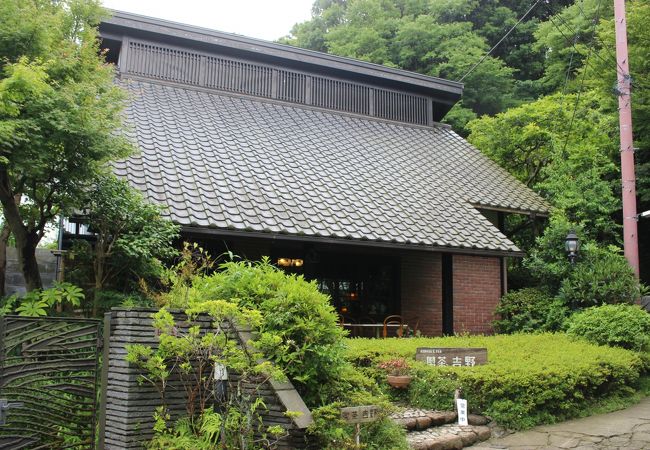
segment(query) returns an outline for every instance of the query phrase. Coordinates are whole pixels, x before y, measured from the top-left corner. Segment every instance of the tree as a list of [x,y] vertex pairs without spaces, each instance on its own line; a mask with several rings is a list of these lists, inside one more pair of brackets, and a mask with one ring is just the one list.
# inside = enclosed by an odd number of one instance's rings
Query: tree
[[149,271],[145,266],[160,266],[159,260],[173,256],[176,252],[172,245],[173,240],[178,237],[178,226],[162,217],[162,209],[158,206],[147,203],[140,193],[129,187],[128,183],[111,176],[106,176],[97,181],[89,193],[87,202],[89,226],[96,236],[93,252],[94,295],[93,315],[97,314],[100,293],[109,279],[113,279],[119,274],[125,271],[137,271],[137,277]]
[[85,193],[95,177],[105,169],[107,160],[126,156],[132,147],[125,138],[115,133],[120,126],[125,96],[113,82],[114,70],[105,64],[99,48],[95,27],[103,13],[96,0],[69,0],[53,2],[45,0],[5,0],[0,7],[0,116],[0,200],[6,221],[15,239],[20,262],[28,291],[42,287],[34,251],[44,234],[45,226],[58,215],[79,206]]

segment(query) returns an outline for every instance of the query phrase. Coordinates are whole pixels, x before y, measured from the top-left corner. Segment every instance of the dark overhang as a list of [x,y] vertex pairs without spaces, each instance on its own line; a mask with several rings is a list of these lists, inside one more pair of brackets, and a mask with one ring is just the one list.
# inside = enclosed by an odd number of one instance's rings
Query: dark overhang
[[371,248],[379,248],[395,250],[424,251],[440,253],[465,254],[480,256],[511,257],[524,257],[525,253],[521,251],[489,250],[486,249],[415,244],[405,244],[396,242],[376,241],[361,239],[350,239],[301,235],[295,235],[280,233],[245,231],[207,227],[189,226],[181,226],[181,233],[196,236],[205,236],[219,238],[250,238],[265,239],[275,241],[299,242],[353,246]]

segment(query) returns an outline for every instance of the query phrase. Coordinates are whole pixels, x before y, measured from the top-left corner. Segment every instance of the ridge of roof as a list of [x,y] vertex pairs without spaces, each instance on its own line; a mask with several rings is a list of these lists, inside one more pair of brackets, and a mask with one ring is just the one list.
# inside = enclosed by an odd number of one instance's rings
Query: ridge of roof
[[100,30],[117,31],[129,29],[138,34],[153,34],[163,39],[167,38],[180,39],[197,44],[228,48],[253,53],[260,53],[273,58],[307,65],[339,70],[409,85],[447,95],[458,100],[462,96],[463,83],[430,76],[346,57],[339,56],[249,37],[237,34],[218,31],[207,28],[116,10],[110,10],[112,17],[102,20]]

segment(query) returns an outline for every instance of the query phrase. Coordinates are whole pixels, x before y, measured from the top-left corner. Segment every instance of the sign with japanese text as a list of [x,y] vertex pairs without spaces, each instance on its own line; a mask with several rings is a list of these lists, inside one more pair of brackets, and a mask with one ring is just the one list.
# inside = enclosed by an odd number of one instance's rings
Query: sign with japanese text
[[468,424],[468,417],[467,400],[463,399],[458,399],[456,400],[458,415],[458,424],[462,426],[467,426]]
[[379,418],[380,410],[378,406],[371,405],[369,406],[360,406],[341,408],[341,418],[348,423],[354,424],[359,423],[371,422],[376,420]]
[[437,366],[470,367],[487,363],[487,348],[421,348],[416,349],[416,360],[424,362],[429,365]]

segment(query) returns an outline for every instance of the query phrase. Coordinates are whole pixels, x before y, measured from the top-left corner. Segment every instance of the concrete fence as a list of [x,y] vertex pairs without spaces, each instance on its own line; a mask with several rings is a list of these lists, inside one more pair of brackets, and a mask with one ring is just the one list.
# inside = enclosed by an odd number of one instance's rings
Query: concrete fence
[[[15,247],[7,247],[7,263],[5,283],[5,291],[6,295],[25,292],[25,281],[18,260],[17,251]],[[50,249],[36,248],[36,257],[40,271],[42,281],[45,288],[51,287],[56,278],[57,262],[55,257]]]
[[[158,341],[152,322],[152,315],[156,310],[139,308],[135,309],[114,309],[105,315],[102,375],[102,386],[99,447],[107,450],[142,448],[144,443],[153,437],[153,414],[160,401],[159,394],[151,384],[138,382],[140,369],[129,364],[125,359],[127,345],[138,343],[156,348]],[[278,442],[274,448],[283,449],[306,449],[305,429],[312,422],[311,413],[291,383],[271,380],[261,386],[240,384],[242,388],[262,397],[267,409],[261,416],[265,427],[279,425],[287,431],[287,435]],[[185,394],[178,380],[172,378],[166,391],[166,402],[173,417],[184,416],[186,401]],[[244,347],[252,337],[251,330],[228,326],[228,332]],[[179,333],[185,333],[190,325],[181,311],[171,311],[175,319]],[[211,331],[211,319],[207,316],[200,316],[191,323],[200,327],[202,334]],[[285,416],[285,411],[296,411],[301,413],[299,417],[292,419]],[[238,383],[237,375],[229,372],[229,384]]]

